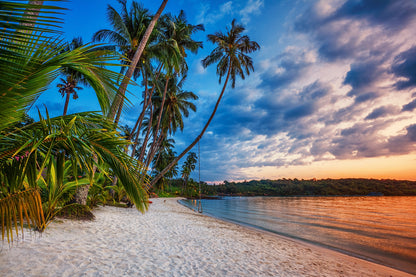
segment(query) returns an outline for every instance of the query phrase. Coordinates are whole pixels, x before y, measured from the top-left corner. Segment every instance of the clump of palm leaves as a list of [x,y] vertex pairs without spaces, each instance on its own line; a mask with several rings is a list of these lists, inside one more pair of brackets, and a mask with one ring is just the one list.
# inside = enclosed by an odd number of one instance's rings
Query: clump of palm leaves
[[70,169],[75,177],[78,169],[87,172],[88,177],[85,186],[91,186],[95,170],[101,164],[106,164],[122,182],[132,201],[141,212],[147,209],[147,194],[142,186],[147,181],[143,167],[123,152],[127,142],[119,134],[112,124],[103,119],[103,115],[88,113],[53,118],[40,116],[39,121],[22,127],[15,124],[21,120],[26,111],[60,74],[70,71],[75,74],[81,74],[88,85],[94,89],[104,115],[109,111],[112,101],[117,93],[119,74],[104,67],[114,65],[122,58],[116,52],[104,49],[101,45],[87,44],[68,50],[68,44],[57,36],[61,21],[57,15],[60,8],[51,6],[43,5],[43,1],[27,3],[20,1],[1,1],[0,16],[0,103],[0,211],[2,238],[13,239],[13,231],[18,232],[17,224],[22,227],[25,221],[32,223],[38,230],[43,230],[49,221],[72,195],[74,188],[83,187],[83,180],[65,180],[65,172]]
[[[25,126],[21,128],[0,136],[0,174],[3,188],[0,201],[1,210],[9,209],[11,196],[23,190],[30,189],[41,191],[43,206],[38,212],[44,216],[44,220],[36,226],[42,231],[71,198],[77,187],[94,184],[94,172],[97,167],[105,170],[103,165],[111,169],[122,182],[123,187],[129,195],[131,200],[139,210],[144,211],[147,207],[147,194],[140,181],[146,182],[144,168],[124,152],[124,147],[129,144],[113,127],[111,123],[103,119],[99,114],[87,113],[80,113],[57,118],[43,117],[39,113],[40,121]],[[12,211],[7,210],[8,214],[4,212],[2,218],[8,219],[6,226],[10,226],[12,222],[17,222]],[[88,177],[78,179],[78,174],[80,170],[84,171]],[[27,157],[16,160],[20,153],[26,153]],[[68,175],[74,176],[75,180],[67,180]]]
[[24,224],[28,224],[29,228],[33,227],[38,229],[42,229],[45,221],[42,209],[42,205],[39,190],[36,186],[35,167],[32,165],[37,156],[26,153],[22,156],[16,156],[3,160],[0,164],[0,213],[2,240],[6,237],[9,243],[14,240],[13,233],[17,236],[19,235],[19,225],[22,233]]
[[45,222],[41,231],[48,226],[52,219],[63,209],[67,207],[74,194],[77,187],[89,183],[86,178],[79,180],[69,181],[67,177],[69,176],[70,172],[73,172],[73,164],[71,160],[66,160],[64,151],[61,151],[54,155],[49,156],[46,162],[46,173],[44,178],[41,174],[38,181],[41,192],[43,209]]
[[111,180],[106,174],[101,171],[102,172],[97,172],[94,177],[94,181],[89,189],[87,201],[87,205],[91,208],[95,207],[99,205],[105,205],[107,204],[107,200],[109,197],[109,192],[106,188],[106,184],[111,182]]

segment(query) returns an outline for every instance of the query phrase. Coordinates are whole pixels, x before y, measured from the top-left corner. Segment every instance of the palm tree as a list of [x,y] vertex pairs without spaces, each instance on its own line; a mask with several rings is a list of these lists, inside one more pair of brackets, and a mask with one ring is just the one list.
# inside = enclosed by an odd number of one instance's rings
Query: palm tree
[[[164,104],[162,97],[159,95],[154,96],[152,100],[154,104],[155,110],[153,114],[154,117],[160,117],[157,122],[161,122],[161,128],[157,125],[153,125],[153,142],[150,147],[148,156],[145,164],[150,164],[161,142],[166,138],[168,134],[173,135],[179,128],[182,132],[184,127],[183,121],[183,117],[188,117],[190,110],[196,112],[196,105],[189,100],[197,100],[199,97],[192,92],[183,90],[182,88],[187,76],[185,76],[180,79],[174,75],[173,78],[169,79],[166,87],[167,91],[166,98]],[[162,102],[165,106],[161,106]],[[158,131],[160,135],[156,135]]]
[[[140,4],[135,1],[132,2],[129,10],[127,7],[127,0],[117,0],[121,5],[121,14],[115,8],[108,4],[107,13],[108,22],[112,25],[113,30],[107,29],[102,29],[96,32],[93,36],[93,41],[109,41],[110,43],[114,43],[114,47],[118,48],[118,50],[126,59],[121,61],[123,64],[128,65],[133,57],[145,32],[145,31],[151,20],[151,16],[148,9],[146,9]],[[137,78],[140,72],[139,70],[142,65],[138,64],[134,71],[134,77]],[[121,72],[125,72],[125,67],[123,67]]]
[[[0,131],[13,124],[20,121],[25,113],[25,108],[34,101],[40,92],[39,86],[43,86],[46,80],[39,77],[36,83],[25,83],[25,88],[29,88],[32,90],[24,89],[19,85],[23,84],[26,75],[31,77],[37,76],[30,71],[35,71],[36,67],[32,63],[28,63],[25,67],[21,66],[24,62],[28,62],[29,58],[22,55],[31,38],[33,42],[36,38],[40,44],[45,41],[45,36],[59,33],[56,29],[51,28],[48,24],[52,24],[53,18],[42,13],[40,16],[36,9],[41,7],[34,2],[30,5],[21,3],[7,2],[2,1],[0,13],[2,20],[0,20],[0,39],[2,43],[0,45],[0,69],[2,73],[0,76],[0,91],[8,93],[0,93]],[[37,17],[43,20],[38,23],[36,21]],[[55,9],[51,7],[47,8],[51,11]],[[25,16],[20,16],[24,13]]]
[[58,89],[59,88],[58,92],[61,93],[61,96],[64,97],[66,96],[63,113],[64,117],[67,113],[68,106],[70,97],[71,94],[74,100],[78,99],[78,95],[77,90],[81,90],[83,88],[78,86],[77,87],[77,82],[78,81],[74,80],[73,76],[67,76],[67,78],[66,79],[60,78],[61,83],[57,84]]
[[[156,174],[172,161],[175,157],[175,153],[176,154],[173,150],[174,142],[176,142],[172,139],[164,139],[161,143],[160,148],[159,148],[157,157],[153,162],[153,170],[154,174]],[[178,174],[177,166],[171,168],[164,177],[167,177],[161,179],[156,186],[156,188],[163,191],[165,189],[167,181],[166,178],[172,178]]]
[[[63,74],[66,78],[60,78],[61,82],[57,86],[59,89],[60,94],[61,92],[62,97],[65,97],[65,101],[63,113],[64,117],[67,113],[68,105],[71,94],[74,100],[78,98],[77,90],[83,89],[77,85],[80,83],[84,85],[89,85],[84,75],[77,71],[68,68],[63,70]],[[71,51],[82,46],[83,44],[81,37],[77,37],[72,40],[64,50],[65,51]]]
[[[170,135],[174,134],[178,128],[182,131],[184,127],[183,120],[183,116],[188,118],[189,114],[189,109],[196,113],[196,105],[188,100],[197,100],[199,97],[190,91],[184,91],[182,88],[186,79],[186,75],[179,80],[179,78],[175,76],[174,78],[169,81],[168,92],[166,96],[165,105],[163,109],[162,120],[164,124],[168,129]],[[160,101],[160,97],[155,97],[155,102]]]
[[[127,6],[127,0],[117,0],[121,5],[121,14],[113,7],[109,5],[107,9],[107,14],[108,20],[112,26],[112,30],[106,29],[102,29],[96,32],[93,36],[93,41],[102,41],[106,40],[114,44],[114,47],[126,58],[121,61],[125,65],[129,65],[137,50],[140,42],[143,38],[147,27],[151,21],[151,16],[148,10],[135,1],[131,2],[130,10]],[[145,67],[151,66],[150,59],[152,55],[151,51],[148,46],[144,54],[140,59],[141,60],[134,69],[133,76],[136,80]],[[117,114],[115,122],[118,122],[124,102],[124,97],[123,97],[117,110]],[[156,36],[153,32],[149,39],[149,43],[152,43],[156,38]],[[125,73],[126,67],[121,67],[121,73]]]
[[197,161],[197,157],[195,153],[190,151],[187,157],[187,158],[182,166],[181,175],[181,176],[184,180],[183,191],[186,191],[188,180],[191,173],[195,168],[196,166]]
[[[187,50],[197,54],[198,49],[202,47],[202,42],[199,42],[192,39],[192,35],[196,32],[204,29],[203,25],[194,25],[187,23],[185,15],[183,11],[180,11],[179,16],[175,17],[169,14],[161,18],[160,26],[161,40],[159,49],[162,49],[157,57],[161,60],[166,71],[165,78],[163,95],[159,104],[158,110],[154,111],[158,114],[157,118],[157,122],[153,138],[160,143],[166,136],[166,127],[161,127],[161,121],[163,117],[163,113],[170,114],[165,112],[165,105],[166,95],[169,89],[170,78],[176,78],[178,74],[182,74],[185,78],[188,68],[185,59]],[[158,144],[153,143],[153,148],[150,149],[146,164],[150,164],[156,151]],[[162,125],[163,126],[170,125],[169,120]],[[183,129],[183,122],[180,122],[181,130]],[[155,95],[155,99],[159,99],[161,98]],[[141,149],[146,149],[146,144],[145,146]],[[182,121],[180,117],[178,121]],[[176,130],[176,126],[174,126],[175,132]]]
[[[202,42],[193,40],[192,35],[199,31],[205,31],[204,26],[201,24],[193,25],[188,23],[185,14],[183,10],[181,10],[178,16],[173,16],[169,14],[160,22],[165,26],[161,27],[164,29],[163,36],[168,40],[174,40],[176,44],[179,49],[180,53],[183,58],[187,57],[186,51],[190,51],[195,54],[197,53],[199,49],[203,46]],[[182,63],[183,68],[182,71],[186,73],[188,69],[186,63]]]
[[214,63],[217,63],[217,75],[219,75],[219,81],[221,84],[222,77],[226,75],[226,78],[224,84],[213,111],[210,117],[201,132],[192,143],[163,170],[152,180],[151,185],[155,183],[190,150],[202,137],[208,127],[214,116],[225,91],[227,85],[230,78],[232,82],[232,88],[236,87],[235,86],[236,77],[239,76],[244,80],[245,78],[245,74],[249,75],[250,71],[254,71],[253,60],[247,54],[252,53],[260,49],[260,47],[257,42],[253,41],[246,35],[242,35],[245,29],[242,25],[237,24],[234,18],[231,24],[231,28],[227,29],[227,33],[218,32],[212,35],[208,35],[208,40],[217,45],[217,46],[202,62],[203,66],[206,67]]
[[[15,129],[14,124],[21,120],[26,111],[57,77],[67,68],[84,74],[88,83],[95,91],[103,113],[107,113],[110,106],[110,100],[115,96],[118,74],[102,67],[106,65],[114,65],[114,61],[119,60],[119,56],[110,51],[101,49],[101,45],[84,45],[72,51],[64,51],[66,44],[55,35],[59,32],[51,28],[57,24],[56,13],[60,8],[33,3],[29,4],[2,1],[0,12],[0,71],[0,106],[0,179],[1,183],[0,206],[1,229],[7,231],[6,235],[8,239],[13,239],[13,230],[19,221],[23,225],[23,215],[40,229],[44,225],[44,221],[39,192],[36,188],[36,181],[41,175],[38,158],[45,155],[52,155],[57,151],[51,144],[63,143],[69,156],[91,169],[94,165],[94,155],[110,164],[121,178],[127,178],[123,183],[132,184],[129,194],[136,199],[138,209],[146,208],[146,194],[135,186],[143,181],[146,176],[131,172],[138,164],[119,152],[120,147],[126,140],[113,139],[114,132],[109,132],[109,137],[103,133],[103,129],[92,128],[88,131],[84,128],[86,121],[78,117],[79,121],[72,116],[44,120]],[[97,124],[103,121],[101,116],[95,115]],[[75,141],[79,141],[78,148],[71,148]],[[105,123],[105,128],[112,130],[112,125]],[[70,132],[76,135],[66,136],[61,133]],[[81,134],[88,136],[84,139],[78,139]],[[82,132],[77,135],[72,128]],[[48,12],[41,12],[40,7]]]
[[[202,49],[202,42],[196,41],[192,39],[192,35],[198,31],[204,30],[203,24],[194,25],[187,23],[186,17],[182,9],[177,17],[169,14],[163,17],[161,21],[161,46],[163,50],[158,57],[162,62],[166,71],[165,80],[165,87],[160,108],[161,106],[159,120],[160,122],[164,106],[165,98],[168,88],[170,79],[173,78],[179,74],[186,76],[188,68],[185,59],[187,56],[186,51],[188,50],[196,54],[201,47]],[[158,121],[158,127],[160,124]]]
[[[156,23],[164,9],[168,1],[169,0],[163,0],[158,10],[147,27],[147,28],[143,36],[137,49],[134,54],[128,69],[119,87],[117,96],[113,102],[109,113],[108,114],[108,118],[112,120],[115,116],[117,111],[120,107],[126,91],[127,87],[139,61],[148,41],[150,37],[154,27]],[[118,0],[122,2],[126,0]]]
[[[156,159],[154,160],[153,161],[154,168],[159,168],[159,170],[163,169],[165,167],[162,167],[160,163],[159,163],[161,155],[164,153],[170,152],[169,151],[169,150],[174,148],[175,140],[171,138],[164,138],[162,142],[160,144],[158,150],[158,155]],[[165,163],[166,165],[166,161],[161,163]]]

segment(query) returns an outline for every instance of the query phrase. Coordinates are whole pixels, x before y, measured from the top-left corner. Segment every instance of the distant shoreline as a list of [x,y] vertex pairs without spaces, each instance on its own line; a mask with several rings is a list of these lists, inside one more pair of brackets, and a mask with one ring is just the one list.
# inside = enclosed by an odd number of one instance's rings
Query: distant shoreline
[[256,180],[241,182],[230,182],[224,181],[224,184],[207,186],[207,191],[213,195],[242,196],[416,196],[416,181],[384,179],[371,179],[349,178],[341,179],[311,179],[307,180],[289,179],[267,180]]

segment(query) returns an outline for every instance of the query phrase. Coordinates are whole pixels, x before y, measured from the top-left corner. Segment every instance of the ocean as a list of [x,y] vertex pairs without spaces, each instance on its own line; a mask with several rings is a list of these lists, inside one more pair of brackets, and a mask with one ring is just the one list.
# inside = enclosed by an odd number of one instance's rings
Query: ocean
[[[416,275],[416,197],[404,197],[366,196],[364,197],[226,197],[216,200],[202,200],[203,213],[221,219],[271,232],[322,246],[354,256],[411,273]],[[181,200],[183,204],[192,208],[196,207],[196,200]]]

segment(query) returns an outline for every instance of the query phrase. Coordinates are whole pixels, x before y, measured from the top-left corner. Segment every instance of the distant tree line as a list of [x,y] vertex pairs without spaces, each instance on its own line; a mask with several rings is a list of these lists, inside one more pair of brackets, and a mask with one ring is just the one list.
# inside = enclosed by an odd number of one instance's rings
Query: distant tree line
[[256,180],[241,182],[232,182],[224,181],[224,184],[210,186],[207,189],[204,185],[204,190],[210,194],[220,195],[241,196],[319,196],[356,195],[374,195],[397,196],[416,196],[416,181],[398,180],[384,179],[380,180],[376,179],[344,179],[300,180],[296,179],[262,180]]

